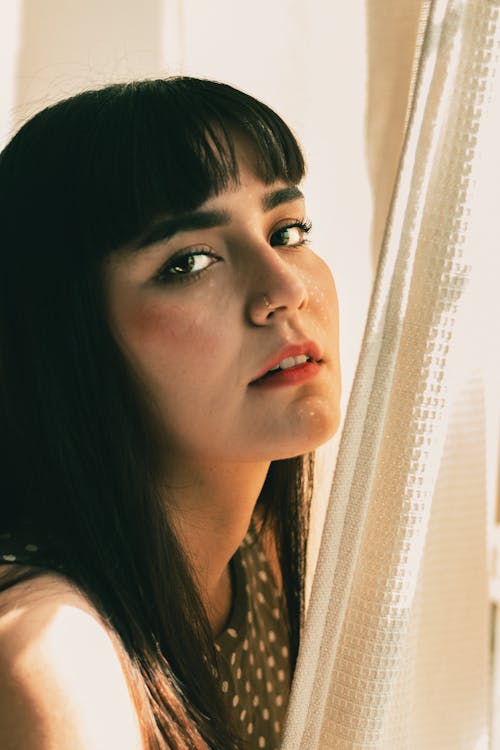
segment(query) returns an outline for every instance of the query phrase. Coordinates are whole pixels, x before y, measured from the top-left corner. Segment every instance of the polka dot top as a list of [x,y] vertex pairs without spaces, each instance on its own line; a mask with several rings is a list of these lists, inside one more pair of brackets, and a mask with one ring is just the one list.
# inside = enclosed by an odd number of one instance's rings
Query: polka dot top
[[[283,598],[277,586],[260,539],[252,526],[230,563],[234,593],[232,609],[227,627],[217,638],[215,644],[218,659],[220,689],[225,694],[229,707],[245,741],[245,750],[278,750],[290,688],[289,648],[286,610]],[[31,541],[24,543],[9,534],[0,534],[0,563],[17,563],[59,570],[62,569],[41,546]]]
[[283,598],[276,584],[260,540],[254,531],[250,530],[232,561],[233,582],[235,591],[233,607],[228,626],[216,640],[216,648],[220,658],[221,690],[226,693],[231,710],[247,741],[246,748],[250,750],[265,748],[269,750],[278,750],[280,737],[290,688],[289,644],[286,624],[287,620]]
[[14,563],[45,568],[52,570],[62,570],[62,566],[56,561],[45,546],[30,539],[29,535],[20,537],[9,533],[0,533],[0,564],[5,563]]

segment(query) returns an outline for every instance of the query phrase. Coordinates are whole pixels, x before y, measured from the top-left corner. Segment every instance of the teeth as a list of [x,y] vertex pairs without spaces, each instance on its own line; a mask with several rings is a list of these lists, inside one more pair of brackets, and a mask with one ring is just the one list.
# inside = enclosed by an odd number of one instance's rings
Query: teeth
[[277,369],[285,370],[305,363],[311,359],[305,355],[300,355],[295,357],[288,357],[284,359],[276,366],[269,371],[272,372],[279,370]]

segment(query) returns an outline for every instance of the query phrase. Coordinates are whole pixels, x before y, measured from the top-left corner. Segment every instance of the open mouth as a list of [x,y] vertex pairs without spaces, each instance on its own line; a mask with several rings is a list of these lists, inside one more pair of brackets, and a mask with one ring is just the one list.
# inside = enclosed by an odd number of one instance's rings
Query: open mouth
[[277,373],[281,371],[288,370],[295,368],[304,364],[308,362],[313,362],[312,358],[306,355],[301,355],[294,357],[288,357],[283,360],[277,365],[271,369],[263,376],[259,380],[265,379],[272,376]]
[[251,385],[257,385],[275,378],[281,380],[283,377],[292,376],[302,370],[312,363],[317,364],[313,358],[307,355],[299,355],[285,358],[275,366],[269,370],[263,375],[252,382]]

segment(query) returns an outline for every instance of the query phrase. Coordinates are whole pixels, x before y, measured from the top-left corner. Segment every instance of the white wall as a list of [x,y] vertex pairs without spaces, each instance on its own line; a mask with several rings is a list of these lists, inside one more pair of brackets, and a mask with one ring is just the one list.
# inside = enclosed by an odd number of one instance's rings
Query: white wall
[[21,0],[7,0],[0,4],[0,27],[1,31],[0,56],[0,149],[7,139],[11,126],[12,111],[16,95],[17,73],[16,69],[18,58],[20,38]]

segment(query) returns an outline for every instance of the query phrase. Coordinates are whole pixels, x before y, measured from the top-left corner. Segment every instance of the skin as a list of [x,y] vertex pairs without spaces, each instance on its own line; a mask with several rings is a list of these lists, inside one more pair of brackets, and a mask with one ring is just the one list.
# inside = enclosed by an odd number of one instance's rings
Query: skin
[[[137,715],[121,663],[120,651],[109,628],[101,619],[91,604],[67,579],[55,573],[44,573],[34,580],[18,584],[2,592],[0,598],[0,747],[4,750],[101,750],[105,748],[125,750],[139,750],[143,747]],[[5,565],[0,571],[0,584],[9,579],[10,567]]]
[[[338,303],[333,277],[326,263],[313,252],[300,229],[277,231],[306,218],[304,200],[296,197],[264,211],[263,197],[288,185],[280,181],[267,186],[255,175],[251,150],[240,142],[238,149],[239,181],[201,206],[200,210],[224,210],[231,220],[222,226],[185,231],[147,244],[139,252],[136,247],[123,248],[111,257],[104,271],[110,321],[116,337],[157,406],[164,429],[165,457],[165,496],[172,519],[195,570],[214,631],[222,630],[230,609],[231,595],[228,563],[244,537],[271,461],[306,453],[327,440],[337,430],[339,419],[340,379],[338,340]],[[317,375],[306,383],[272,389],[259,389],[250,385],[274,355],[287,344],[315,340],[321,352],[321,366]],[[215,254],[185,257],[186,251]]]

